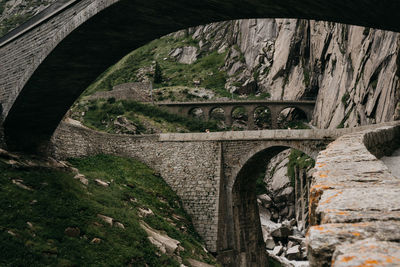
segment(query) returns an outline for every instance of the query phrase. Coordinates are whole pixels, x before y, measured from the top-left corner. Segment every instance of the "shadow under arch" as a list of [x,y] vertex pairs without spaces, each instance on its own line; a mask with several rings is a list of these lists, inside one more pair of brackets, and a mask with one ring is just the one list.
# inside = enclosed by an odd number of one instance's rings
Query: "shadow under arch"
[[300,114],[301,116],[305,118],[309,121],[311,121],[312,117],[312,110],[307,110],[297,106],[293,105],[289,105],[279,110],[278,115],[278,116],[284,111],[287,109],[292,109],[296,112]]
[[197,107],[194,107],[190,109],[189,110],[187,115],[191,117],[200,119],[204,120],[206,116],[204,109],[201,108],[201,107],[195,106]]
[[252,114],[254,118],[254,124],[257,128],[258,129],[270,129],[272,128],[272,124],[271,109],[267,106],[257,106],[254,110]]
[[[114,0],[110,1],[94,0],[75,1],[66,11],[57,13],[55,17],[43,22],[38,26],[51,28],[57,18],[63,19],[62,15],[78,7],[83,8],[83,13],[90,14],[86,17],[74,19],[67,17],[62,29],[55,36],[50,45],[44,45],[36,57],[30,60],[16,88],[11,88],[13,95],[7,98],[4,127],[8,149],[34,152],[44,143],[48,141],[62,118],[79,95],[103,72],[126,54],[152,40],[177,30],[213,22],[249,18],[298,18],[322,20],[374,27],[391,30],[400,30],[397,13],[400,8],[400,2],[393,0],[380,1],[366,0],[357,0],[351,1],[341,0],[328,2],[321,0],[284,0],[280,1],[268,0],[246,0],[242,1],[226,0],[178,1],[156,0]],[[26,40],[18,45],[22,51],[31,48],[33,40]],[[1,40],[6,46],[15,45],[19,37],[7,44],[7,39],[15,36],[7,36]],[[4,78],[0,83],[8,84],[8,79]],[[34,26],[29,32],[38,32]],[[84,6],[94,5],[86,11]],[[4,66],[5,70],[11,66]]]
[[306,146],[282,144],[277,144],[251,150],[239,160],[237,166],[233,169],[231,174],[232,180],[228,182],[226,188],[228,191],[225,201],[220,199],[220,216],[218,228],[218,246],[219,250],[218,255],[220,261],[230,257],[236,262],[234,266],[268,266],[258,209],[256,191],[256,182],[258,177],[265,170],[268,163],[271,159],[279,153],[287,149],[296,149],[301,151],[315,159],[317,155],[318,151],[314,151]]

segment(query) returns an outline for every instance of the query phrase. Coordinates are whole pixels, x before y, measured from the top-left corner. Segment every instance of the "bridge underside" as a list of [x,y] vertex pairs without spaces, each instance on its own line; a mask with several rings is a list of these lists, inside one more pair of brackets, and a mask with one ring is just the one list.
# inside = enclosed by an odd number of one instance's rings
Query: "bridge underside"
[[[31,76],[27,83],[15,82],[17,98],[9,97],[1,100],[3,105],[4,131],[7,144],[10,150],[37,151],[40,146],[48,141],[65,113],[84,90],[103,72],[127,53],[158,37],[187,27],[232,19],[278,17],[315,19],[346,23],[400,31],[398,19],[399,2],[387,0],[376,1],[359,0],[349,1],[341,0],[328,2],[323,0],[248,0],[242,1],[228,0],[178,1],[154,0],[115,0],[116,3],[93,16],[76,29],[76,22],[64,21],[71,33],[56,46],[33,73],[29,73],[28,66],[21,66],[27,68],[20,77]],[[62,13],[39,26],[38,34],[51,28],[54,21],[62,18]],[[4,48],[16,45],[17,39],[0,48],[0,56],[5,57]],[[77,1],[76,5],[80,5],[97,3],[101,5],[101,0]],[[0,83],[6,86],[9,82],[6,74]],[[25,44],[25,50],[32,46],[32,41]]]

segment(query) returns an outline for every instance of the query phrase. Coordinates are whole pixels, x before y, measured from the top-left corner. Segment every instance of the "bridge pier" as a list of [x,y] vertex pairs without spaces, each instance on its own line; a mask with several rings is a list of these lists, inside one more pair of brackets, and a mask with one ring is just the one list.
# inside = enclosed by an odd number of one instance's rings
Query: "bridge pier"
[[247,121],[247,129],[250,130],[254,130],[255,128],[255,122],[254,117],[255,107],[253,106],[249,106],[245,108],[247,113],[248,120]]
[[231,127],[233,123],[232,117],[232,113],[233,107],[231,106],[225,106],[223,107],[225,119],[225,124],[229,127]]
[[212,110],[212,107],[201,107],[202,111],[203,109],[204,119],[205,121],[209,121],[211,117],[211,114],[210,114]]
[[274,129],[278,129],[278,119],[280,112],[280,108],[278,107],[271,107],[273,106],[269,107],[270,108],[271,118],[271,128]]

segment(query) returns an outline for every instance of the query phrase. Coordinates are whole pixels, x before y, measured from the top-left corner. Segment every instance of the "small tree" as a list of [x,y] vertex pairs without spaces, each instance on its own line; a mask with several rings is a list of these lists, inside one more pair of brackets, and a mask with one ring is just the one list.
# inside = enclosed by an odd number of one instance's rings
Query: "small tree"
[[161,68],[158,63],[157,61],[156,63],[154,73],[154,83],[158,84],[162,82],[163,78],[162,77],[162,72]]

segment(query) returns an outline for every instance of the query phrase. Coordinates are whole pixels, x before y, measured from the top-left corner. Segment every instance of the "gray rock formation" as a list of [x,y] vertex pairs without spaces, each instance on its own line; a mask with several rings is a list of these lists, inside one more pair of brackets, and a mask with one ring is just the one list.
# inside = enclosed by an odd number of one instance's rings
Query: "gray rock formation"
[[226,86],[227,90],[242,93],[268,92],[272,99],[297,99],[303,97],[318,97],[313,123],[318,127],[324,128],[349,127],[391,120],[398,115],[399,91],[398,73],[399,33],[333,23],[288,19],[252,19],[211,24],[188,29],[185,34],[192,34],[193,39],[199,41],[200,52],[216,50],[220,53],[227,52],[225,68],[229,77]]

